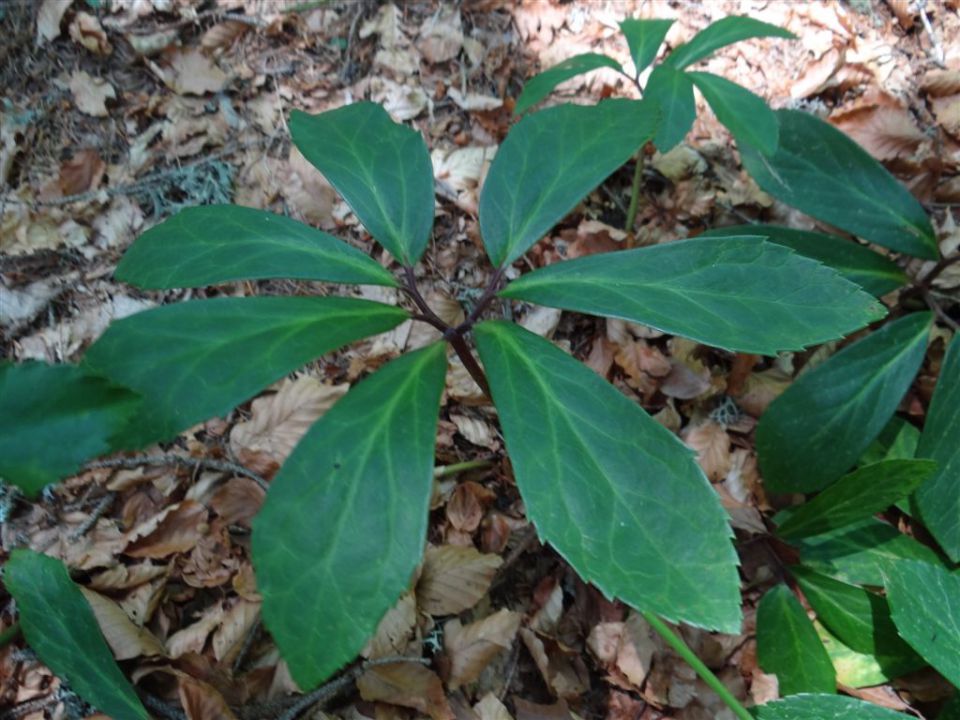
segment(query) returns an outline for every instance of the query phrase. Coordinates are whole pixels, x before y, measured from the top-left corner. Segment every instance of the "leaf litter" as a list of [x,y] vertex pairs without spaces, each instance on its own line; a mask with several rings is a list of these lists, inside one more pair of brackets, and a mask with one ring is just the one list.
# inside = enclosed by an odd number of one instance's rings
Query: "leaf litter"
[[[187,296],[185,292],[133,293],[110,277],[121,253],[137,234],[186,204],[229,201],[279,211],[341,236],[379,257],[343,200],[288,142],[284,119],[293,107],[316,112],[369,96],[425,134],[437,188],[436,275],[423,288],[431,306],[445,319],[461,318],[485,278],[476,220],[479,187],[510,122],[512,103],[531,74],[580,51],[604,52],[627,62],[615,31],[619,19],[664,14],[661,8],[639,3],[478,3],[465,6],[332,3],[290,12],[257,0],[226,0],[209,13],[182,2],[119,2],[109,7],[47,0],[13,7],[0,18],[8,43],[0,72],[6,92],[0,132],[0,303],[4,357],[75,361],[112,319]],[[437,455],[438,467],[493,456],[491,466],[438,478],[426,554],[410,590],[384,618],[362,657],[421,659],[369,667],[321,716],[356,720],[415,712],[437,718],[472,716],[487,720],[588,717],[695,720],[724,716],[718,701],[637,615],[586,586],[549,550],[532,541],[495,422],[472,378],[453,360],[448,375]],[[60,557],[76,570],[112,649],[142,690],[193,718],[249,717],[262,703],[285,700],[295,686],[259,621],[259,598],[249,558],[249,523],[264,497],[256,481],[230,473],[156,467],[91,470],[69,480],[37,504],[19,503],[2,524],[3,553],[23,544]],[[718,17],[745,12],[798,33],[798,43],[750,42],[719,52],[704,68],[741,83],[778,107],[802,105],[818,112],[863,145],[928,202],[960,202],[960,44],[960,21],[941,7],[929,8],[944,52],[942,65],[927,61],[937,50],[905,3],[878,4],[868,15],[838,3],[745,5],[725,2],[684,10],[666,38],[672,48]],[[763,535],[770,505],[759,484],[750,426],[810,358],[749,359],[698,346],[640,326],[519,307],[521,324],[571,350],[686,441],[720,494],[735,526],[745,537]],[[182,433],[175,452],[240,463],[269,481],[308,427],[355,381],[401,351],[426,345],[434,336],[411,326],[321,360],[230,414]],[[811,221],[770,200],[740,169],[726,133],[708,112],[700,112],[689,143],[648,159],[636,236],[641,245],[697,235],[704,228],[758,218],[810,229]],[[756,665],[751,606],[776,568],[750,544],[742,546],[746,623],[740,636],[715,636],[685,627],[682,635],[739,697],[761,702],[776,696],[775,684]],[[625,246],[622,218],[630,180],[618,172],[526,257],[534,267]],[[10,645],[0,651],[0,704],[15,706],[45,698],[52,713],[59,684],[38,662]],[[569,81],[549,103],[631,93],[615,75],[600,72]],[[193,297],[315,292],[309,283],[264,280],[191,291]],[[948,213],[941,234],[952,249],[960,236]],[[726,398],[737,407],[734,416],[714,414]],[[956,286],[956,277],[944,272],[937,287]]]

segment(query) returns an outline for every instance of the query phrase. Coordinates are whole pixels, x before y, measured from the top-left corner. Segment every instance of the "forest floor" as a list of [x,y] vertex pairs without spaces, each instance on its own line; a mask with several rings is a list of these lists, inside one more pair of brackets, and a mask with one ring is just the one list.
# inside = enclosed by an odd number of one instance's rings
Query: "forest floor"
[[[705,68],[754,90],[773,106],[813,109],[858,141],[908,185],[930,212],[944,249],[960,246],[960,16],[955,2],[661,2],[506,2],[475,0],[455,4],[241,0],[39,0],[0,3],[0,356],[11,360],[76,361],[113,319],[184,298],[317,292],[315,284],[289,281],[245,282],[192,291],[142,292],[112,279],[120,255],[141,232],[186,206],[229,202],[281,212],[333,233],[380,257],[346,204],[290,144],[286,120],[292,108],[318,112],[368,97],[422,132],[431,152],[436,178],[437,221],[420,288],[441,317],[455,319],[489,276],[477,228],[478,187],[512,121],[512,104],[531,75],[579,52],[595,51],[629,59],[616,24],[626,17],[676,17],[666,41],[673,48],[716,19],[737,13],[789,28],[798,38],[747,41],[718,51]],[[21,500],[4,508],[0,556],[23,544],[64,559],[99,596],[97,616],[123,669],[150,698],[159,717],[279,717],[295,685],[259,620],[259,602],[250,562],[250,521],[264,497],[254,480],[203,465],[206,459],[235,462],[269,481],[305,431],[351,384],[398,353],[431,342],[430,331],[409,324],[316,362],[225,417],[208,421],[146,455],[178,455],[198,462],[92,469],[63,483],[34,504]],[[650,633],[643,621],[582,582],[555,553],[537,542],[513,484],[494,414],[467,373],[452,360],[442,407],[437,452],[438,479],[428,538],[473,594],[471,608],[454,619],[423,608],[423,588],[404,596],[364,655],[405,653],[432,659],[427,673],[355,683],[302,717],[535,719],[702,720],[733,717],[683,662]],[[768,517],[785,499],[764,496],[751,435],[757,418],[802,367],[835,352],[837,345],[770,360],[731,355],[625,323],[536,308],[517,317],[525,327],[561,343],[643,406],[693,448],[731,515],[740,552],[745,622],[740,635],[724,636],[683,628],[683,636],[741,699],[759,703],[777,696],[776,682],[757,666],[753,634],[756,599],[781,576],[782,548],[770,539]],[[809,229],[815,221],[772,200],[742,171],[731,138],[699,99],[698,121],[684,144],[665,156],[652,155],[645,170],[634,239],[644,245],[697,235],[707,228],[760,220]],[[633,168],[630,164],[612,177],[523,258],[530,267],[621,247]],[[0,650],[0,718],[84,717],[85,712],[20,642]],[[944,683],[931,672],[849,692],[892,709],[917,709],[944,696]],[[921,424],[952,324],[960,320],[960,302],[946,302],[923,370],[900,411]],[[569,81],[548,102],[584,102],[635,92],[622,79],[601,71]],[[499,653],[443,641],[454,623],[484,630]],[[15,621],[13,602],[0,592],[0,630]],[[396,292],[380,289],[366,297],[398,304]],[[480,679],[459,686],[450,668]],[[498,624],[504,607],[523,619]],[[924,273],[919,260],[907,272]]]

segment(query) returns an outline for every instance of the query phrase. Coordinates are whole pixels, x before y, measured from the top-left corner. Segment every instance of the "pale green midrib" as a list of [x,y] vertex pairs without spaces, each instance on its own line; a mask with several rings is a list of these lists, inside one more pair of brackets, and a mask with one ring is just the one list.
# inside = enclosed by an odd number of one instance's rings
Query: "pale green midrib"
[[[538,370],[537,365],[525,354],[518,342],[507,334],[494,330],[499,334],[501,341],[513,347],[513,355],[527,368],[527,372],[535,379],[535,383],[545,401],[544,407],[560,408],[560,412],[545,413],[550,419],[551,435],[554,439],[556,447],[561,447],[560,443],[556,442],[557,436],[552,418],[555,414],[563,421],[580,446],[586,451],[584,454],[594,466],[602,478],[607,478],[606,473],[595,457],[589,445],[563,411],[562,405],[551,397],[548,387]],[[634,512],[628,502],[624,499],[615,483],[607,480],[607,484],[613,491],[618,503],[627,510],[628,516],[634,521],[634,525],[646,539],[649,547],[660,548],[662,544],[650,535],[645,525]],[[669,578],[679,579],[682,583],[686,583],[691,594],[696,596],[701,594],[698,587],[682,574],[677,575],[665,557],[661,555],[664,566],[668,568]],[[584,572],[592,575],[587,567]]]

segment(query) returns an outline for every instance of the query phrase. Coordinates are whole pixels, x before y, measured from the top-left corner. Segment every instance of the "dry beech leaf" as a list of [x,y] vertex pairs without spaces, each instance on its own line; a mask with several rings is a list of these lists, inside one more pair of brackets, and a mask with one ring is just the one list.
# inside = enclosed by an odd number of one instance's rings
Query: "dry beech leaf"
[[83,193],[95,188],[100,182],[106,170],[106,165],[95,149],[84,149],[78,151],[68,160],[61,165],[58,183],[60,192],[65,196]]
[[66,0],[43,0],[37,14],[37,41],[41,46],[44,42],[57,38],[61,33],[60,27],[63,16],[72,4]]
[[520,636],[537,666],[544,681],[555,696],[565,699],[578,698],[590,689],[588,670],[580,657],[571,651],[563,652],[556,642],[542,639],[529,628],[523,628],[519,630]]
[[196,95],[200,96],[221,91],[226,84],[227,76],[211,59],[198,49],[190,49],[184,50],[178,48],[168,54],[168,69],[163,75],[164,82],[175,92],[181,95]]
[[742,394],[735,396],[738,405],[745,411],[754,417],[760,417],[772,401],[781,394],[791,384],[791,377],[780,368],[775,367],[759,372],[753,372],[747,377]]
[[225,48],[250,29],[249,25],[245,23],[231,20],[215,24],[206,31],[202,36],[200,41],[202,46],[207,49]]
[[898,157],[911,155],[925,139],[925,135],[917,126],[910,112],[898,104],[889,102],[885,104],[877,103],[859,107],[830,118],[831,123],[853,139],[878,160],[891,160]]
[[215,658],[219,662],[231,662],[260,617],[260,603],[241,599],[232,606],[224,615],[221,625],[214,633],[212,643]]
[[516,713],[516,720],[574,720],[575,716],[571,713],[565,700],[561,699],[555,703],[550,705],[532,703],[516,696],[513,700]]
[[948,133],[956,138],[960,139],[960,93],[948,96],[933,98],[931,100],[932,109],[939,125]]
[[264,490],[255,482],[247,477],[232,478],[218,488],[209,501],[210,508],[228,525],[242,525],[249,526],[250,520],[259,510],[265,498]]
[[402,655],[413,635],[417,621],[417,602],[413,592],[408,592],[403,595],[394,606],[384,616],[379,623],[375,633],[361,653],[363,657],[371,659]]
[[442,682],[437,674],[418,662],[399,662],[369,667],[357,681],[357,686],[362,699],[370,702],[377,701],[410,708],[429,715],[434,720],[453,720],[454,715],[445,695]]
[[85,71],[73,71],[69,83],[69,87],[77,107],[81,112],[94,117],[106,117],[108,112],[105,104],[107,100],[116,99],[116,92],[110,83],[102,79],[94,78]]
[[456,426],[461,436],[471,443],[478,446],[493,450],[499,447],[499,442],[493,429],[489,423],[479,418],[457,413],[450,413],[450,419]]
[[153,565],[150,561],[133,565],[118,564],[94,575],[87,586],[94,590],[111,590],[128,589],[138,586],[169,573],[171,567],[167,565]]
[[101,55],[109,55],[112,51],[112,47],[102,26],[96,17],[84,12],[78,12],[69,28],[70,37],[76,42],[92,52]]
[[628,383],[632,387],[645,384],[650,380],[645,376],[660,378],[667,376],[671,371],[672,367],[670,362],[661,351],[648,345],[643,339],[627,342],[616,351],[615,360],[618,366],[622,368],[629,378]]
[[711,481],[717,481],[723,479],[730,470],[732,464],[730,446],[730,439],[723,426],[713,421],[708,421],[695,425],[689,426],[680,434],[686,445],[697,453],[697,461],[704,472]]
[[447,96],[458,106],[463,110],[472,111],[487,111],[499,108],[503,105],[503,100],[500,98],[482,95],[477,93],[463,93],[458,89],[454,87],[450,87],[447,91]]
[[178,695],[186,716],[188,720],[236,720],[236,717],[221,694],[211,685],[198,679],[192,678],[182,673],[178,673]]
[[485,595],[502,561],[499,556],[483,554],[470,547],[445,545],[427,548],[421,574],[416,588],[417,602],[422,611],[434,616],[454,615],[471,608]]
[[197,621],[179,630],[169,637],[166,642],[167,654],[172,658],[177,658],[187,653],[201,653],[211,632],[220,625],[224,617],[224,611],[222,605],[216,604],[207,608]]
[[129,543],[123,552],[128,556],[142,558],[163,558],[175,553],[187,552],[195,546],[207,531],[207,510],[200,504],[190,499],[170,506],[157,515],[136,526],[128,534]]
[[312,424],[336,403],[349,389],[349,384],[327,385],[309,375],[293,380],[285,379],[277,393],[258,398],[252,402],[250,420],[236,425],[230,433],[231,448],[238,456],[245,453],[260,452],[267,454],[278,463],[282,464]]
[[517,633],[522,617],[520,613],[503,609],[479,621],[464,626],[456,619],[448,621],[444,626],[444,646],[449,662],[449,676],[447,682],[452,691],[463,685],[474,681],[497,654],[511,646]]
[[114,601],[94,591],[81,587],[81,591],[93,610],[101,631],[117,660],[126,660],[142,656],[162,656],[166,654],[163,644],[148,630],[135,624],[120,605]]
[[446,507],[446,515],[452,526],[459,531],[471,533],[478,528],[485,512],[485,507],[494,497],[490,491],[479,484],[472,481],[466,481],[460,483],[455,487]]
[[933,70],[924,74],[920,82],[920,88],[929,95],[936,97],[940,97],[952,95],[960,93],[960,70]]
[[473,709],[479,720],[513,720],[513,719],[506,707],[492,692],[488,692],[474,705]]
[[464,36],[462,30],[462,24],[459,10],[452,6],[441,5],[435,14],[429,17],[423,24],[420,29],[417,47],[424,59],[431,63],[440,63],[450,61],[458,55],[463,44]]
[[712,387],[709,376],[709,371],[705,370],[699,372],[676,360],[671,360],[671,370],[660,385],[660,391],[666,396],[684,400],[692,399],[698,397],[706,392]]
[[525,329],[544,338],[551,338],[558,325],[562,314],[560,309],[543,306],[534,306],[523,318],[519,324]]

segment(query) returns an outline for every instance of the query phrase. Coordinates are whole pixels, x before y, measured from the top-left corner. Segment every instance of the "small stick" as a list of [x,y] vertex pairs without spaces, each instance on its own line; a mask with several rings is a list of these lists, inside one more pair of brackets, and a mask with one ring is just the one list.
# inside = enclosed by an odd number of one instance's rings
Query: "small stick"
[[232,473],[249,478],[255,482],[266,492],[269,488],[268,483],[258,474],[236,463],[211,459],[193,458],[170,454],[154,456],[139,456],[107,459],[89,462],[85,465],[85,469],[113,468],[125,468],[130,469],[142,466],[181,466],[193,469],[197,468]]
[[84,536],[96,523],[110,507],[113,503],[116,497],[115,492],[109,492],[98,501],[90,515],[91,516],[73,532],[68,537],[68,541],[74,541]]
[[438,479],[446,477],[470,470],[486,468],[492,466],[494,461],[491,459],[479,459],[477,460],[466,461],[445,466],[439,466],[434,469],[434,478]]

